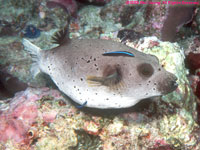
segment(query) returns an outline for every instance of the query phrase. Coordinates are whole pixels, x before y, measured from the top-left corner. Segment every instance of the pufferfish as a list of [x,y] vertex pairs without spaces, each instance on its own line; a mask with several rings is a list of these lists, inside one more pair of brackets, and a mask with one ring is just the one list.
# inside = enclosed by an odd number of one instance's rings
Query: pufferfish
[[167,94],[173,91],[177,88],[176,77],[175,75],[167,71],[160,65],[157,57],[152,55],[146,54],[138,51],[121,43],[110,40],[96,39],[71,39],[67,38],[65,29],[56,33],[53,39],[55,44],[56,43],[60,45],[50,50],[42,50],[38,47],[25,39],[23,41],[25,48],[32,55],[35,62],[33,69],[36,73],[41,72],[48,74],[57,86],[60,91],[61,91],[77,103],[86,107],[90,107],[104,109],[112,108],[114,109],[131,107],[143,99],[150,98]]

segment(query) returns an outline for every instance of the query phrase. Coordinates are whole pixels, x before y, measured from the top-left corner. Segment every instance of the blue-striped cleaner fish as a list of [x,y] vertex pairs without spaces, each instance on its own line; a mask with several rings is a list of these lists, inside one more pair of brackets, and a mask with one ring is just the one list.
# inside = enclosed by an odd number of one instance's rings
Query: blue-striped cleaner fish
[[50,50],[42,50],[38,47],[27,40],[23,38],[23,43],[27,51],[33,56],[33,60],[35,63],[33,66],[34,73],[35,75],[41,71],[49,75],[57,86],[59,90],[63,92],[74,101],[82,106],[104,109],[113,108],[125,108],[133,106],[141,100],[144,99],[167,94],[177,89],[176,76],[162,68],[157,57],[152,55],[146,54],[138,51],[121,43],[109,40],[97,39],[69,39],[66,35],[67,30],[61,30],[53,36],[54,42],[60,45]]

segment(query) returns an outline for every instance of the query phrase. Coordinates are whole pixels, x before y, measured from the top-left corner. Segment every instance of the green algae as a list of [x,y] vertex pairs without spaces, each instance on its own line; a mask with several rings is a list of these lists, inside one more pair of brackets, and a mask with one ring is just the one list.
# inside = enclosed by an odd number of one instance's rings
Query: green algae
[[75,147],[70,147],[70,150],[102,150],[102,141],[101,141],[99,136],[91,135],[82,130],[77,130],[75,131],[77,135],[78,143]]

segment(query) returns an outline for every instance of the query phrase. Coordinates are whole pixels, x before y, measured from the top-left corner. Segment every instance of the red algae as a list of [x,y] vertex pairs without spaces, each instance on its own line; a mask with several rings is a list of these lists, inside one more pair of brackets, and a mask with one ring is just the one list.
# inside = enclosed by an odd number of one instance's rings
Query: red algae
[[195,93],[195,94],[200,100],[200,82],[198,82],[197,85]]
[[197,54],[190,52],[186,58],[185,63],[187,68],[189,68],[191,74],[195,74],[196,70],[200,68],[200,54],[197,53]]

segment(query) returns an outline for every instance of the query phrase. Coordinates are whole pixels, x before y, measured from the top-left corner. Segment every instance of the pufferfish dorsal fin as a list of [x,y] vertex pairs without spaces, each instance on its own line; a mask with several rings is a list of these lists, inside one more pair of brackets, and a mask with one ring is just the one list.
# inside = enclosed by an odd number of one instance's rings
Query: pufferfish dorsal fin
[[54,35],[52,37],[52,43],[57,44],[59,44],[59,46],[64,45],[62,44],[68,43],[70,39],[69,38],[68,27],[64,27],[64,28],[54,33]]
[[134,54],[130,53],[132,52],[124,51],[115,51],[111,52],[106,52],[101,55],[106,56],[125,56],[134,57]]
[[115,88],[119,86],[119,85],[121,86],[122,77],[121,68],[118,66],[112,66],[108,65],[104,70],[103,72],[103,76],[102,77],[92,76],[88,76],[87,79],[87,83],[88,81],[89,85],[96,86],[101,86],[101,85],[110,87],[111,88]]

